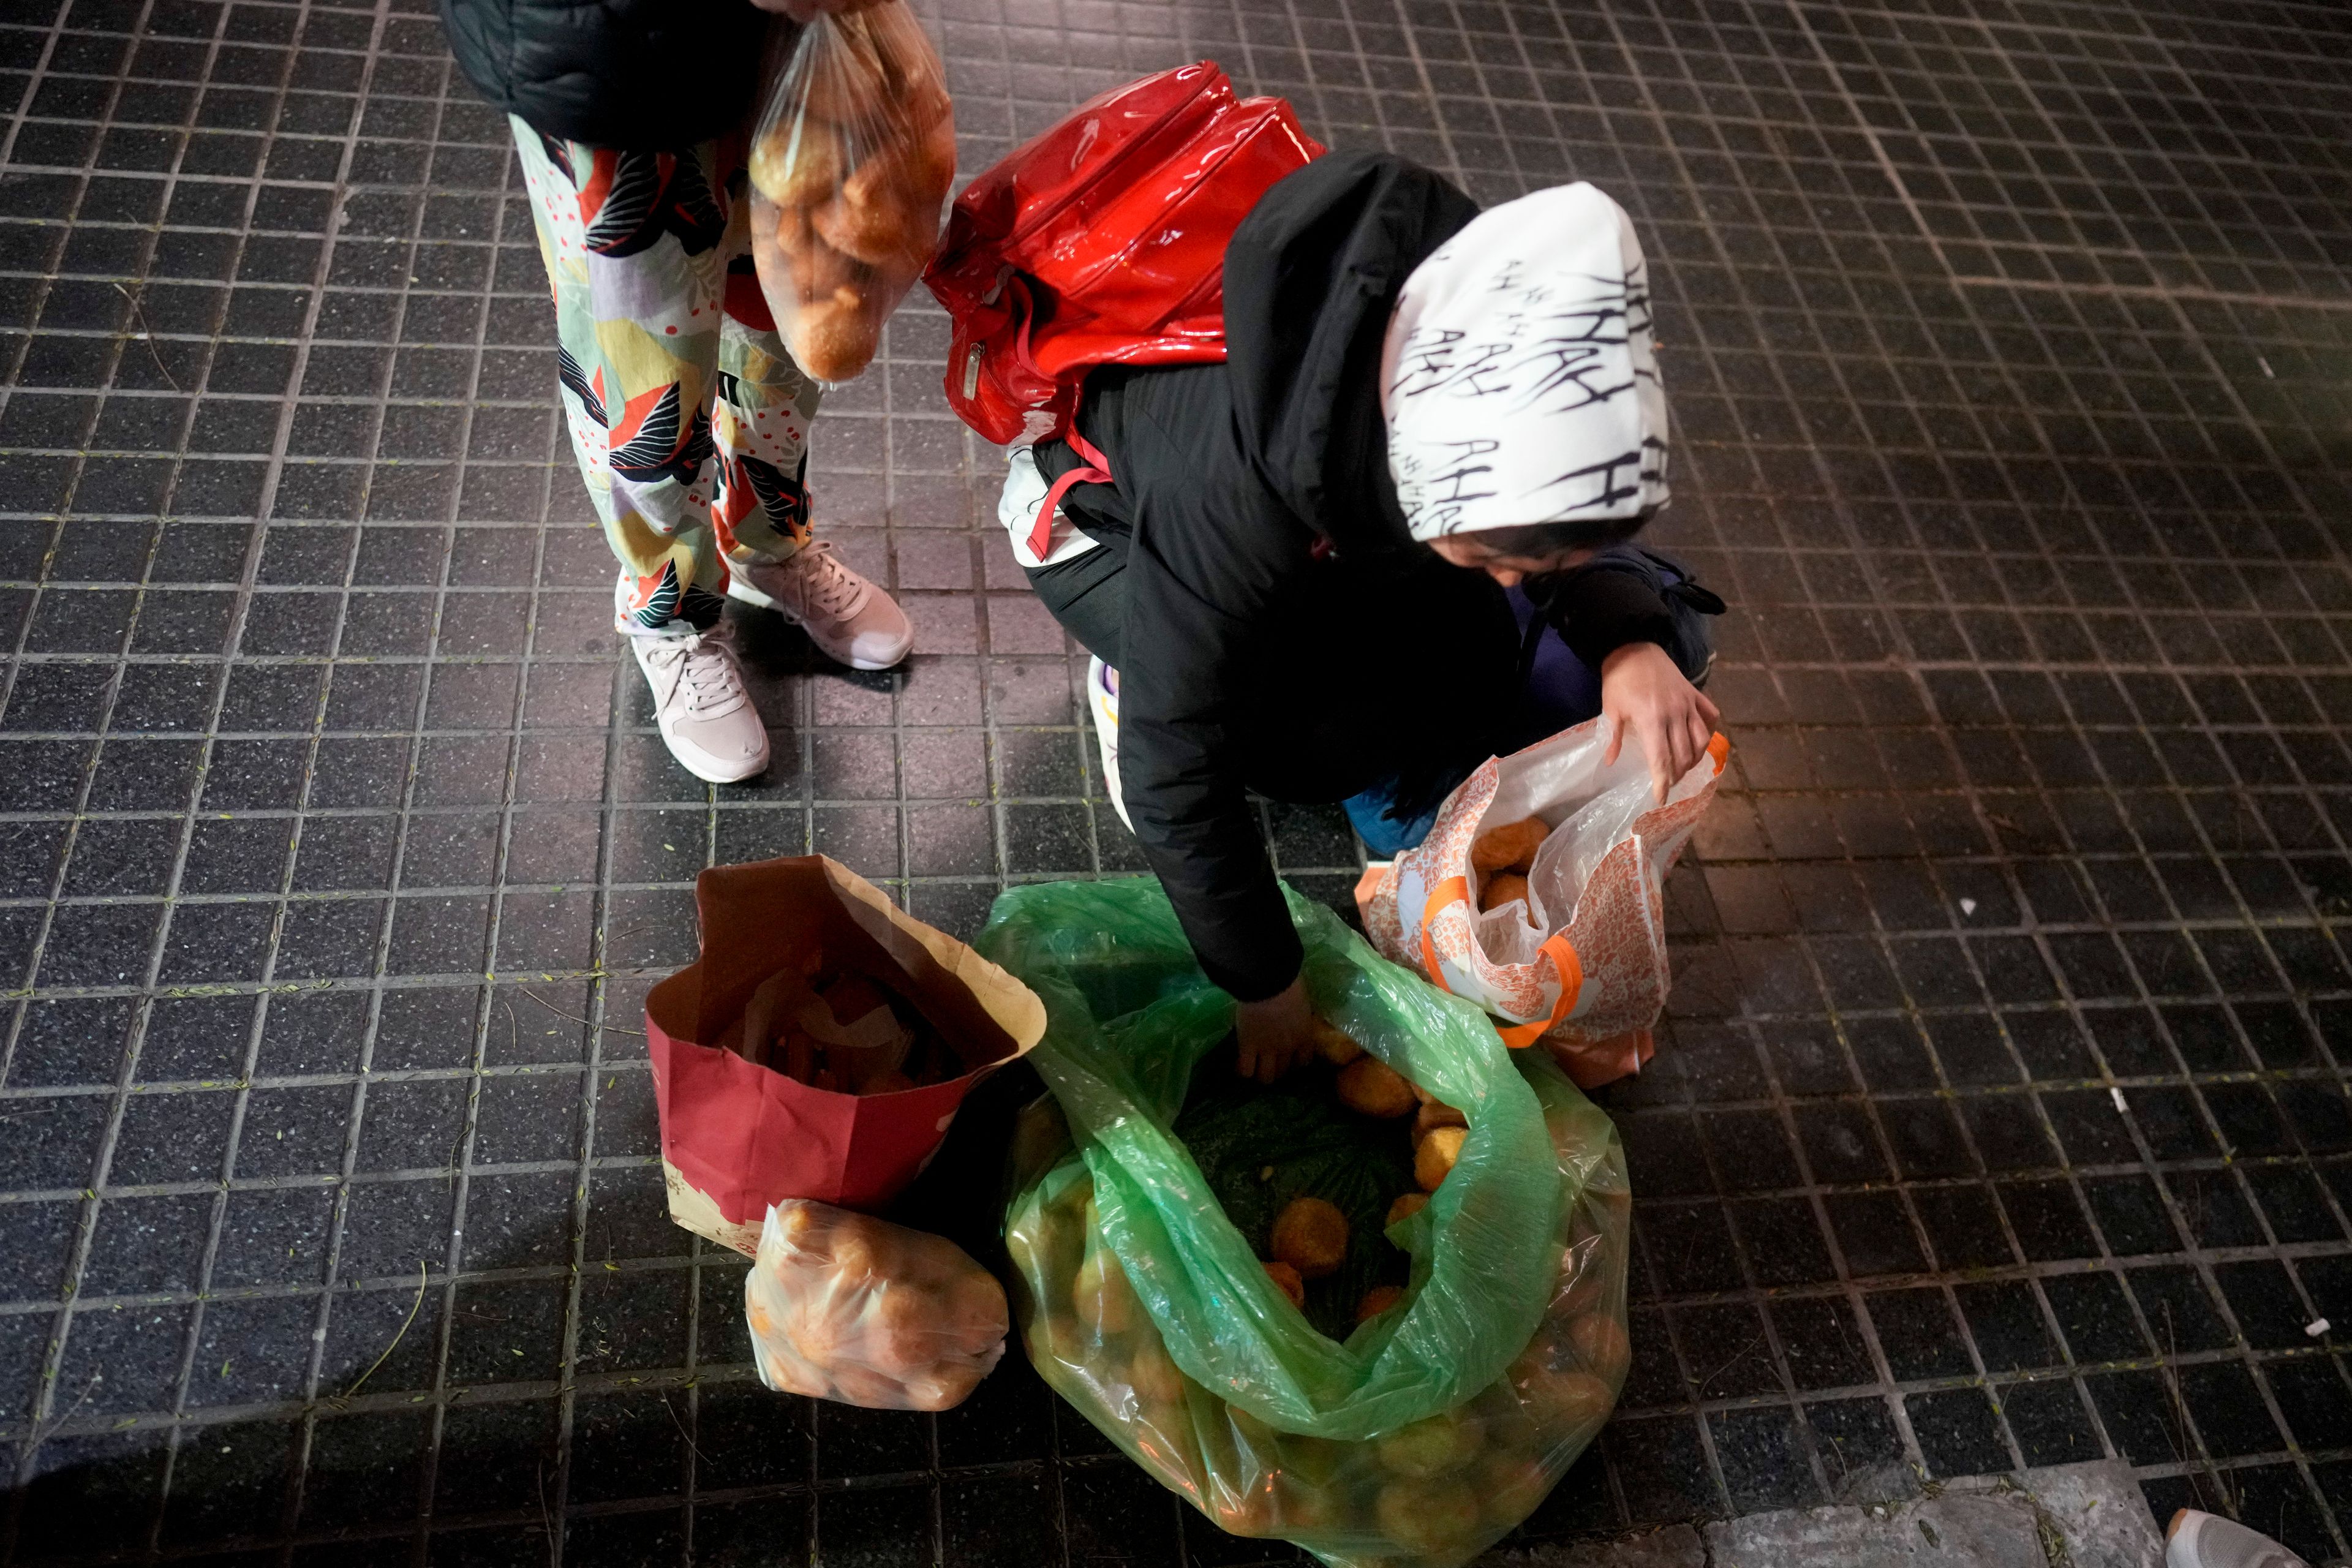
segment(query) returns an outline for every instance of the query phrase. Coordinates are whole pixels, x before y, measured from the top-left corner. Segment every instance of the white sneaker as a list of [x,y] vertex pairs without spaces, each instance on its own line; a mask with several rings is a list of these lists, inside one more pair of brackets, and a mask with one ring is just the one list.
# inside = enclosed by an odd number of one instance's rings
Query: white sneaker
[[728,593],[734,598],[777,612],[802,626],[819,648],[834,660],[862,670],[886,670],[903,660],[911,647],[912,629],[904,613],[888,595],[838,560],[830,541],[812,541],[781,563],[745,565],[730,562]]
[[688,622],[674,620],[666,630],[632,632],[626,638],[652,692],[659,731],[676,760],[701,780],[721,784],[739,782],[761,773],[769,763],[770,749],[765,725],[748,694],[729,626],[722,621],[707,632],[697,632]]
[[1132,833],[1133,827],[1124,804],[1118,758],[1118,696],[1116,673],[1098,658],[1090,658],[1087,684],[1087,702],[1097,732],[1104,788],[1117,816]]
[[2228,1519],[2200,1510],[2183,1509],[2176,1511],[2167,1530],[2166,1568],[2309,1568],[2304,1560],[2275,1542]]

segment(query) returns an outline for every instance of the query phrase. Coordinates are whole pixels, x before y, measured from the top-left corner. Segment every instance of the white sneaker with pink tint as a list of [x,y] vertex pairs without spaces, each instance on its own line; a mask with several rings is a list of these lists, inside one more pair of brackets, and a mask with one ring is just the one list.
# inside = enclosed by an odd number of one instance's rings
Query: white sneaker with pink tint
[[1088,708],[1097,731],[1105,793],[1120,821],[1132,832],[1132,825],[1124,804],[1118,758],[1118,673],[1099,658],[1092,658],[1089,662],[1087,687]]
[[702,632],[683,620],[674,620],[662,629],[632,632],[625,638],[652,693],[658,729],[674,757],[697,777],[718,784],[736,783],[757,775],[767,767],[771,750],[763,721],[750,698],[733,644],[732,630],[724,621]]
[[730,564],[729,595],[777,612],[802,626],[819,649],[835,661],[861,670],[886,670],[903,660],[912,647],[912,628],[907,617],[889,595],[840,561],[829,541],[809,542],[780,563]]

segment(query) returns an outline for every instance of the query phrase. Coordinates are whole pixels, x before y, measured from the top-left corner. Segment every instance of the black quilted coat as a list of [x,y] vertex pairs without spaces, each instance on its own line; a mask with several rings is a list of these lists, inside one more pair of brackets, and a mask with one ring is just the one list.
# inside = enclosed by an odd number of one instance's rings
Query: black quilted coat
[[446,32],[460,70],[488,100],[547,135],[625,150],[671,150],[710,139],[742,122],[755,90],[769,17],[746,0],[439,0]]

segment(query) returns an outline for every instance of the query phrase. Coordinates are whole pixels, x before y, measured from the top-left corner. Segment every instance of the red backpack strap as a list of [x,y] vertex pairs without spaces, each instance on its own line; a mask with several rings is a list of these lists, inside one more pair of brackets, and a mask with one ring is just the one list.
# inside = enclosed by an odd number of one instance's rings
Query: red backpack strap
[[1050,549],[1053,516],[1067,491],[1077,483],[1113,483],[1107,458],[1071,426],[1063,437],[1086,465],[1072,468],[1053,481],[1037,512],[1028,541],[1030,551],[1043,563]]

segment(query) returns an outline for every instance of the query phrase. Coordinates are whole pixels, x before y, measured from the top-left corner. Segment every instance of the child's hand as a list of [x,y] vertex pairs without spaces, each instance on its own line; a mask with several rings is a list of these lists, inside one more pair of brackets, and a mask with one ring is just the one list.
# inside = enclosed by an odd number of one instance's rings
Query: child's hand
[[1663,803],[1675,782],[1690,770],[1706,751],[1719,716],[1718,708],[1684,677],[1671,657],[1656,644],[1640,641],[1619,647],[1604,659],[1601,673],[1602,710],[1613,725],[1603,765],[1615,762],[1629,727],[1639,739],[1651,770],[1655,800]]
[[1260,1001],[1237,1003],[1235,1021],[1240,1074],[1269,1085],[1316,1053],[1312,1014],[1301,979],[1297,979],[1282,992]]

